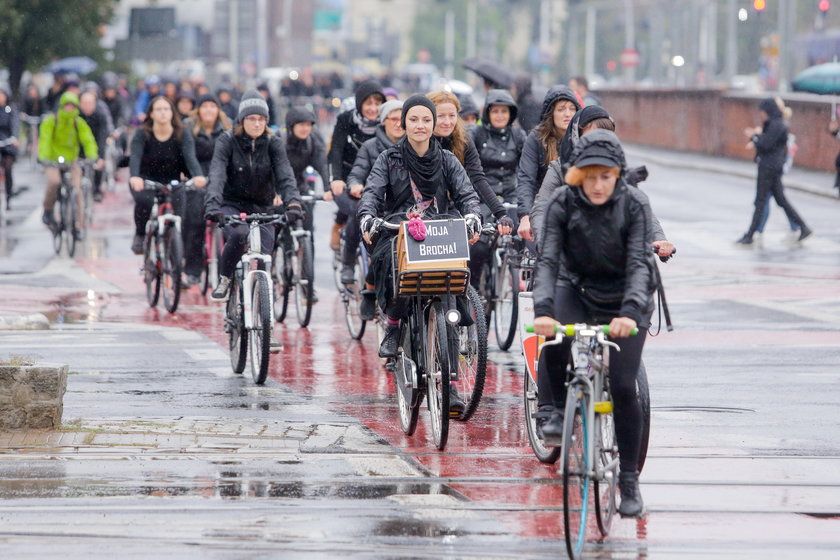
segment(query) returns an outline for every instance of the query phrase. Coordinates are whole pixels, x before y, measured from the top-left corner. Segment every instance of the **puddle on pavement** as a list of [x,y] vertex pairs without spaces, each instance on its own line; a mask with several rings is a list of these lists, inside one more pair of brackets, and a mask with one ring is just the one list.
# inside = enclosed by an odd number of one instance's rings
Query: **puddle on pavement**
[[379,523],[375,525],[372,531],[372,535],[376,536],[393,537],[432,537],[436,538],[445,537],[469,536],[470,532],[443,526],[434,522],[420,519],[410,518],[405,519],[391,519]]
[[65,295],[57,300],[48,302],[53,309],[44,313],[53,324],[70,324],[88,322],[97,322],[102,321],[111,299],[110,295],[92,290],[84,292],[78,292]]

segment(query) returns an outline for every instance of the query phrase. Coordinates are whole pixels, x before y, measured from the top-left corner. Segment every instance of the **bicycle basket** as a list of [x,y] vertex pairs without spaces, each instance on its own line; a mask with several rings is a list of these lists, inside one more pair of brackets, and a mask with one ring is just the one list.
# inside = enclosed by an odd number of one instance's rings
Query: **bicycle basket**
[[[439,231],[443,231],[443,225],[453,234],[451,238],[447,238],[446,248],[453,248],[445,252],[453,255],[457,258],[445,258],[446,254],[430,255],[435,258],[427,260],[411,259],[409,243],[414,243],[407,233],[407,222],[402,222],[397,236],[394,269],[395,293],[401,296],[436,295],[463,295],[468,287],[470,274],[468,266],[469,247],[466,238],[466,231],[463,219],[452,219],[428,222],[430,232],[436,232],[435,224],[443,223]],[[431,234],[426,241],[431,245],[435,239]],[[459,235],[463,229],[463,236]]]

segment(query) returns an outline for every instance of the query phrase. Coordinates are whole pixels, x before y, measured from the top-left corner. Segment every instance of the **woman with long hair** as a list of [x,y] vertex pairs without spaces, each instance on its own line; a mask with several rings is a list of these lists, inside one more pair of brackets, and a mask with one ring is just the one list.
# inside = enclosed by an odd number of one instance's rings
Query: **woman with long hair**
[[[205,94],[197,99],[195,107],[184,122],[185,129],[194,137],[196,156],[204,176],[208,176],[216,142],[220,135],[232,127],[227,117],[221,110],[219,101],[213,95]],[[187,193],[186,206],[182,228],[185,252],[185,270],[186,280],[184,286],[196,285],[199,281],[204,263],[204,233],[205,229],[204,210],[206,199],[206,189],[199,189]]]
[[535,198],[549,165],[560,155],[560,145],[573,116],[581,107],[576,95],[568,86],[556,85],[549,89],[543,102],[540,123],[529,134],[523,147],[517,170],[517,201],[520,221],[518,235],[527,241],[534,241],[529,214]]
[[[154,193],[145,189],[144,180],[150,180],[164,184],[181,179],[182,174],[192,176],[197,187],[202,188],[207,182],[196,156],[193,136],[185,131],[174,103],[165,96],[156,96],[149,103],[141,127],[136,131],[131,143],[130,172],[129,187],[135,202],[134,216],[135,226],[135,233],[132,244],[132,251],[136,254],[142,254],[145,228],[154,204]],[[183,216],[185,200],[184,193],[180,192],[173,197],[173,205],[177,214]]]

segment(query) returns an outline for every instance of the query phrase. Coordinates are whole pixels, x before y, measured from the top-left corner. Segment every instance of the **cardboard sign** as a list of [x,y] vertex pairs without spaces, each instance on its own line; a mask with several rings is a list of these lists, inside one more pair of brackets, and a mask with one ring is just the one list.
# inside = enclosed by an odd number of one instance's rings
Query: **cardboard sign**
[[[415,240],[406,230],[404,235],[407,263],[413,263],[458,260],[469,260],[469,244],[466,229],[466,222],[462,219],[451,219],[449,220],[439,220],[425,221],[426,231],[426,238],[422,241]],[[407,222],[402,226],[407,229]]]

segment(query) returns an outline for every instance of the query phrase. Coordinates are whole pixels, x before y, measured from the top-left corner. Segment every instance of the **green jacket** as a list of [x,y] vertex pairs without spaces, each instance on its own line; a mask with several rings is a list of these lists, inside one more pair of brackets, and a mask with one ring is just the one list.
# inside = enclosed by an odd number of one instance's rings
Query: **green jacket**
[[[88,124],[79,116],[78,99],[74,94],[65,92],[61,98],[59,108],[56,113],[47,115],[41,123],[39,131],[39,159],[56,162],[60,156],[67,162],[74,162],[80,155],[80,146],[84,148],[85,157],[89,159],[97,159],[99,155],[96,140]],[[67,103],[74,103],[76,109],[70,112],[64,111],[63,106]]]

